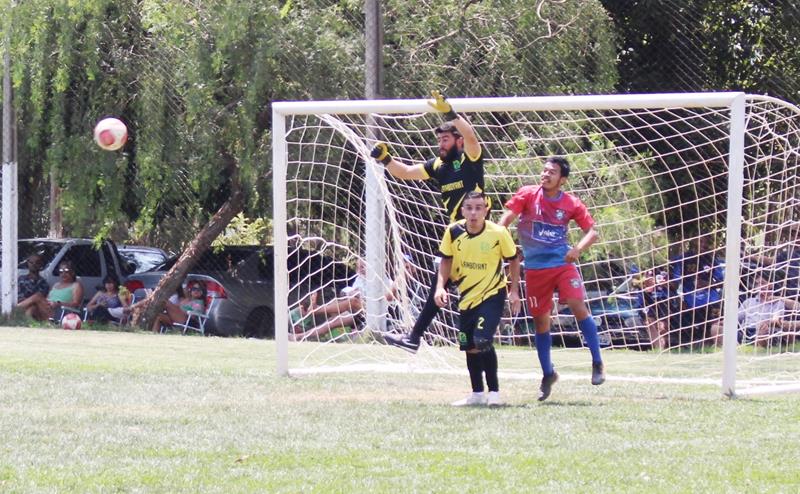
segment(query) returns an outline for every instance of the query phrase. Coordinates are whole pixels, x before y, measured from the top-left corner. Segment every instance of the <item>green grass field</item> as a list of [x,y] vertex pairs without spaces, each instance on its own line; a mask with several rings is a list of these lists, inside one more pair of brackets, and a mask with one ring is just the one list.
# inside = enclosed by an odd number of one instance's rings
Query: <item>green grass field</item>
[[[560,381],[546,404],[535,402],[537,382],[516,379],[500,380],[507,407],[495,409],[454,409],[447,404],[468,392],[466,376],[359,373],[313,374],[284,379],[275,375],[275,343],[267,341],[88,331],[0,328],[0,492],[612,492],[800,492],[800,394],[727,400],[712,386],[643,383],[611,378],[603,387],[590,387],[588,379]],[[624,370],[626,352],[610,353],[616,370]]]

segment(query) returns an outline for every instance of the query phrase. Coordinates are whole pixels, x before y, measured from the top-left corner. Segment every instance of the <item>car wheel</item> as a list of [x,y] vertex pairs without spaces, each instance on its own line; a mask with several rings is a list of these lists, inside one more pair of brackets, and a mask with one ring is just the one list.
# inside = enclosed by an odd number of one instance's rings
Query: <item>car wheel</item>
[[274,338],[274,316],[271,310],[264,307],[255,309],[251,312],[246,321],[243,335],[246,337],[262,338]]

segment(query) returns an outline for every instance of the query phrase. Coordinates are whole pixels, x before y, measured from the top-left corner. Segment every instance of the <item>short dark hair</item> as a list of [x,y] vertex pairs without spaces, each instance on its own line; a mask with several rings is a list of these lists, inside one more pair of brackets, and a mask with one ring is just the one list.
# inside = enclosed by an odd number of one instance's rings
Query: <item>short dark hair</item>
[[560,169],[560,173],[561,177],[568,177],[570,173],[570,165],[566,158],[559,156],[552,156],[547,158],[545,162],[549,162],[558,165]]
[[463,201],[465,201],[471,199],[484,199],[484,203],[485,201],[486,195],[481,191],[469,191],[464,197]]
[[443,123],[435,129],[435,133],[438,134],[446,133],[450,133],[456,137],[463,137],[459,131],[453,123],[448,121]]

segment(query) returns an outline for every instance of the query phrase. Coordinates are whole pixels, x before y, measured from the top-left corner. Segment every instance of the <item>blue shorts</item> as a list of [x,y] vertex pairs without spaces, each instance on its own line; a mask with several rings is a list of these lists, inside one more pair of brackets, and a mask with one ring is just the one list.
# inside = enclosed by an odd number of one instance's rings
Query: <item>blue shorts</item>
[[460,350],[467,351],[477,347],[482,350],[486,347],[486,341],[490,345],[498,328],[505,305],[506,299],[506,289],[488,298],[475,307],[460,312],[460,324],[458,336]]

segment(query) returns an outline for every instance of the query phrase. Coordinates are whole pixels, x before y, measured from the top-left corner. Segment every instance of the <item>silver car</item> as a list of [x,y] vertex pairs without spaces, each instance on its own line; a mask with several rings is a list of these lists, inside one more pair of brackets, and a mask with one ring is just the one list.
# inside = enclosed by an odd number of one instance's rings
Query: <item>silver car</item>
[[115,243],[105,240],[97,247],[92,239],[70,238],[59,239],[39,238],[33,239],[19,239],[18,244],[18,255],[20,262],[17,270],[20,275],[28,274],[26,259],[31,255],[36,254],[41,256],[43,260],[41,275],[51,287],[59,280],[58,266],[63,261],[68,260],[73,263],[77,277],[84,287],[84,302],[88,301],[102,285],[102,280],[108,275],[113,275],[123,282],[131,267],[120,258]]

